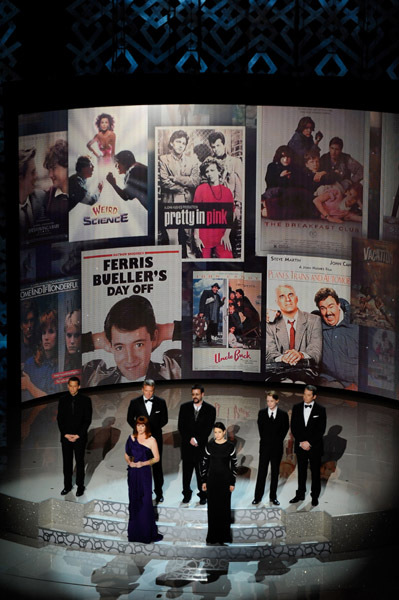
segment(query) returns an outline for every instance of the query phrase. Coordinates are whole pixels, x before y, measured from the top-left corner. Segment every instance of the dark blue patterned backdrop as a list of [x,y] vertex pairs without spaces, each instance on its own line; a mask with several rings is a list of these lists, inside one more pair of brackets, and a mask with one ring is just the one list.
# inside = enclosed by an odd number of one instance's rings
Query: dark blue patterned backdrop
[[[32,73],[39,73],[37,85],[42,86],[62,78],[107,73],[217,73],[265,74],[282,78],[312,77],[316,94],[318,80],[328,77],[379,82],[399,80],[398,0],[381,0],[377,2],[362,0],[182,0],[162,1],[146,0],[72,0],[55,2],[47,15],[42,4],[33,2],[0,0],[0,86],[10,82],[32,77]],[[4,385],[6,365],[6,318],[5,225],[3,92],[0,88],[0,345],[0,377]],[[1,447],[5,445],[4,395],[1,400]]]
[[[107,71],[158,73],[178,72],[243,73],[260,73],[276,75],[381,79],[398,79],[398,43],[397,34],[399,6],[397,0],[370,2],[362,0],[171,0],[75,0],[54,3],[49,15],[42,14],[35,3],[1,0],[0,5],[0,82],[22,78],[34,69],[42,70],[49,78],[66,73],[70,75],[92,75]],[[57,73],[50,68],[55,64]]]

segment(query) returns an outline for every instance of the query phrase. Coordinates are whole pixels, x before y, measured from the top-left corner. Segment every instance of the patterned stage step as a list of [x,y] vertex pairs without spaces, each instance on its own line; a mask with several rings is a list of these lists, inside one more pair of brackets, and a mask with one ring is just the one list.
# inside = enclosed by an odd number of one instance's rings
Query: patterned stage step
[[[205,542],[207,533],[207,523],[202,521],[192,522],[167,522],[160,518],[164,516],[161,511],[158,521],[158,527],[159,531],[164,537],[165,541],[184,542]],[[236,523],[232,525],[232,534],[234,543],[241,543],[273,541],[283,541],[285,537],[285,527],[279,524],[267,523],[260,525],[252,524]],[[83,529],[85,533],[100,533],[110,535],[127,537],[127,532],[128,522],[127,518],[107,517],[96,514],[84,516],[84,522]]]
[[162,558],[205,559],[203,557],[236,561],[259,560],[265,558],[278,558],[282,560],[328,556],[331,552],[331,545],[329,541],[321,539],[294,544],[258,542],[254,543],[235,543],[223,546],[211,546],[198,542],[175,541],[171,542],[165,541],[150,544],[136,543],[129,542],[124,538],[113,535],[97,535],[93,533],[73,533],[60,529],[39,527],[38,538],[45,543],[65,546],[73,549],[93,551],[115,554],[139,554],[156,558]]
[[[178,524],[191,523],[207,523],[207,507],[198,507],[196,502],[192,502],[188,508],[184,503],[178,507],[169,507],[163,504],[154,506],[157,517],[157,521],[173,522]],[[262,506],[259,508],[237,509],[231,510],[233,523],[238,524],[263,525],[266,523],[281,523],[282,510],[279,508]],[[102,500],[94,500],[86,504],[86,515],[93,514],[100,514],[104,516],[112,516],[124,518],[128,518],[129,514],[128,507],[128,503],[113,502]]]

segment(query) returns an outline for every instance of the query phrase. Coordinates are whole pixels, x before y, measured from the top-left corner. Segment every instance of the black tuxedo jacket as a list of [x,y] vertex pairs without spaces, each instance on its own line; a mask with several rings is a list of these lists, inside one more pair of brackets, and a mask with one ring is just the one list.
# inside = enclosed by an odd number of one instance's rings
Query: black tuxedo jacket
[[282,454],[283,450],[283,443],[289,428],[289,421],[288,414],[279,408],[278,407],[274,421],[270,420],[268,414],[268,407],[259,411],[257,422],[259,431],[261,448],[267,449],[273,454]]
[[73,397],[68,391],[59,399],[57,420],[59,429],[61,434],[61,442],[65,441],[65,434],[70,434],[79,435],[82,441],[87,441],[87,432],[92,420],[92,408],[91,399],[79,392]]
[[215,407],[204,401],[203,402],[196,421],[195,419],[194,410],[194,403],[190,401],[180,406],[178,421],[178,427],[181,437],[181,454],[183,459],[191,453],[194,447],[190,444],[190,440],[193,436],[197,441],[200,448],[204,449],[214,425],[216,418],[216,411]]
[[303,441],[308,441],[311,446],[310,452],[322,455],[323,451],[323,438],[326,427],[326,412],[325,408],[315,402],[311,411],[307,426],[306,427],[303,414],[304,408],[304,403],[302,402],[293,406],[291,422],[291,431],[295,439],[295,452],[302,451],[298,444]]
[[131,401],[128,409],[127,420],[133,430],[137,418],[140,416],[148,417],[152,436],[153,435],[157,441],[162,440],[162,429],[168,422],[168,415],[167,406],[165,400],[157,396],[153,396],[153,400],[151,414],[148,414],[143,396],[142,395],[132,400]]

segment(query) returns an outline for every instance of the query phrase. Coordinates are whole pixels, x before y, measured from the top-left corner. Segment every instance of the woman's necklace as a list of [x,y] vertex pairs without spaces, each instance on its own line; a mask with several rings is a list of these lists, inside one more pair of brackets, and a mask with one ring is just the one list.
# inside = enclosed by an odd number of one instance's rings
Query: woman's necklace
[[[221,201],[222,197],[223,189],[222,191],[222,186],[219,184],[212,186],[212,185],[208,183],[209,186],[211,190],[211,192],[216,201]],[[217,197],[216,193],[215,195],[214,188],[217,187],[219,188],[219,197]]]

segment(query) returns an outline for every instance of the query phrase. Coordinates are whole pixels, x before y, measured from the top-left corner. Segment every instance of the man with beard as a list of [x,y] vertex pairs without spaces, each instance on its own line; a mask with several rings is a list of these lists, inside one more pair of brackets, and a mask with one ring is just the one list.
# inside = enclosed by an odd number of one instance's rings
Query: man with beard
[[200,464],[203,457],[205,447],[216,419],[216,412],[215,407],[204,401],[204,387],[198,384],[194,384],[191,391],[192,401],[185,403],[180,406],[178,421],[178,427],[181,437],[181,450],[183,481],[183,503],[189,503],[192,495],[191,482],[193,470],[195,470],[199,497],[201,506],[206,504],[206,492],[202,490],[202,483],[200,473]]

